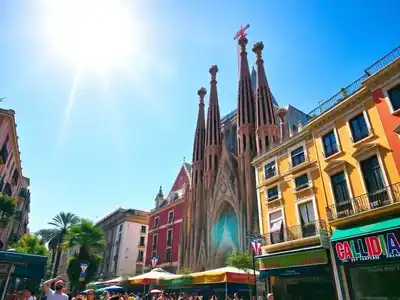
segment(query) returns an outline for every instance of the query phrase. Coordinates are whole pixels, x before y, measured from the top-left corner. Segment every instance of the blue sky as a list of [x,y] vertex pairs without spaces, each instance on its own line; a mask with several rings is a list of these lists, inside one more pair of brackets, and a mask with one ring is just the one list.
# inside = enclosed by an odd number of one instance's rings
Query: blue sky
[[[31,178],[31,204],[30,227],[32,231],[45,227],[47,222],[60,211],[71,211],[81,216],[96,220],[120,206],[141,209],[151,209],[160,183],[168,193],[179,170],[184,157],[190,162],[197,111],[197,89],[203,86],[209,88],[209,67],[213,64],[220,66],[217,76],[221,115],[235,109],[237,89],[237,49],[233,37],[240,25],[250,23],[248,39],[250,46],[259,41],[264,41],[264,58],[268,79],[275,97],[280,104],[290,104],[308,112],[320,101],[328,98],[362,74],[363,69],[400,44],[398,20],[399,1],[383,1],[378,7],[376,1],[172,1],[119,1],[126,21],[121,32],[107,33],[105,37],[122,35],[122,42],[115,59],[107,59],[107,66],[94,54],[86,58],[93,59],[95,63],[82,67],[68,52],[71,45],[64,40],[59,28],[75,28],[78,32],[88,24],[79,24],[83,20],[67,19],[68,24],[62,24],[64,19],[49,10],[50,1],[2,0],[0,12],[0,96],[8,97],[2,107],[15,109],[24,175]],[[62,8],[61,12],[79,11],[79,5],[71,0],[68,9]],[[253,64],[254,54],[249,50],[249,61]],[[73,45],[73,51],[86,50]],[[104,37],[104,47],[110,44]],[[122,48],[130,50],[119,53]]]

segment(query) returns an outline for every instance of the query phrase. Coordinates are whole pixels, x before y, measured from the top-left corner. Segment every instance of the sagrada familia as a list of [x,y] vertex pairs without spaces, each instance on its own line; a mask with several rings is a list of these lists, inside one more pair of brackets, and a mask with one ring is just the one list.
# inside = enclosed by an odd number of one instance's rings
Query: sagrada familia
[[218,100],[217,81],[218,66],[214,65],[209,69],[211,77],[207,118],[205,118],[205,99],[207,92],[205,88],[198,89],[199,102],[197,124],[194,138],[191,189],[190,199],[187,204],[187,214],[184,219],[183,232],[181,238],[180,265],[194,271],[201,271],[226,266],[227,257],[233,250],[244,251],[249,247],[248,234],[259,231],[255,170],[251,163],[254,157],[263,153],[275,143],[277,143],[291,131],[295,131],[297,122],[308,116],[292,107],[279,108],[271,92],[267,79],[262,56],[263,42],[256,43],[252,49],[256,56],[256,69],[250,74],[246,48],[248,41],[245,35],[238,39],[240,53],[237,110],[221,120]]

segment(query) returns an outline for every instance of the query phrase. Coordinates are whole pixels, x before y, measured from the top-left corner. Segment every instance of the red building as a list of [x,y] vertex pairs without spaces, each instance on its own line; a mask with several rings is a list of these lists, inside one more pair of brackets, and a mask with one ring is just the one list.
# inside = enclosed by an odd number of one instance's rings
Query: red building
[[392,151],[397,169],[400,173],[400,75],[400,47],[398,47],[372,66],[365,70],[368,76],[363,84],[371,90],[385,133],[389,143],[390,149]]
[[149,226],[148,239],[146,253],[146,266],[151,267],[151,261],[152,257],[158,257],[157,267],[162,268],[171,273],[176,273],[179,265],[179,260],[181,233],[181,227],[183,223],[183,215],[186,203],[190,192],[191,180],[191,165],[184,162],[168,195],[165,199],[161,188],[155,199],[155,208],[151,212],[149,220]]

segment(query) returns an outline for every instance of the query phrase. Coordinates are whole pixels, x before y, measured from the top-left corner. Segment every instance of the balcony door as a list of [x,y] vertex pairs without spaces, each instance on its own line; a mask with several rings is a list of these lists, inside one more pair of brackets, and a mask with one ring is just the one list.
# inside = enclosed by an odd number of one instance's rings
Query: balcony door
[[274,244],[279,243],[284,241],[283,226],[283,218],[282,211],[277,211],[275,212],[270,214],[269,217],[270,225],[269,223],[271,244]]
[[315,236],[316,232],[315,217],[313,203],[312,201],[311,201],[298,205],[301,227],[302,238],[303,237]]
[[362,206],[363,208],[367,206],[368,209],[379,207],[388,204],[389,200],[389,196],[385,185],[382,171],[379,162],[378,157],[375,155],[361,162],[361,168],[363,175],[364,180],[368,195],[364,199],[360,199],[362,202],[357,204]]

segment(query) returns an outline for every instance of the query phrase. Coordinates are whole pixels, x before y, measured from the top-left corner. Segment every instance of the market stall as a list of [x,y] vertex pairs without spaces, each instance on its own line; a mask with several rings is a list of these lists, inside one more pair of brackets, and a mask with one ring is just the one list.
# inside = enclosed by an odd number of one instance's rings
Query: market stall
[[[242,270],[232,267],[225,267],[207,271],[181,275],[173,275],[168,277],[164,277],[159,280],[158,283],[161,288],[168,290],[184,290],[190,292],[196,292],[204,294],[232,294],[236,292],[242,292],[249,293],[249,287],[254,290],[255,280],[252,270]],[[256,271],[256,276],[259,274]]]
[[174,276],[174,274],[168,272],[161,268],[154,268],[149,272],[129,278],[130,283],[134,285],[143,285],[143,292],[145,295],[146,291],[146,287],[147,289],[152,285],[153,285],[157,284],[158,280],[169,276]]

